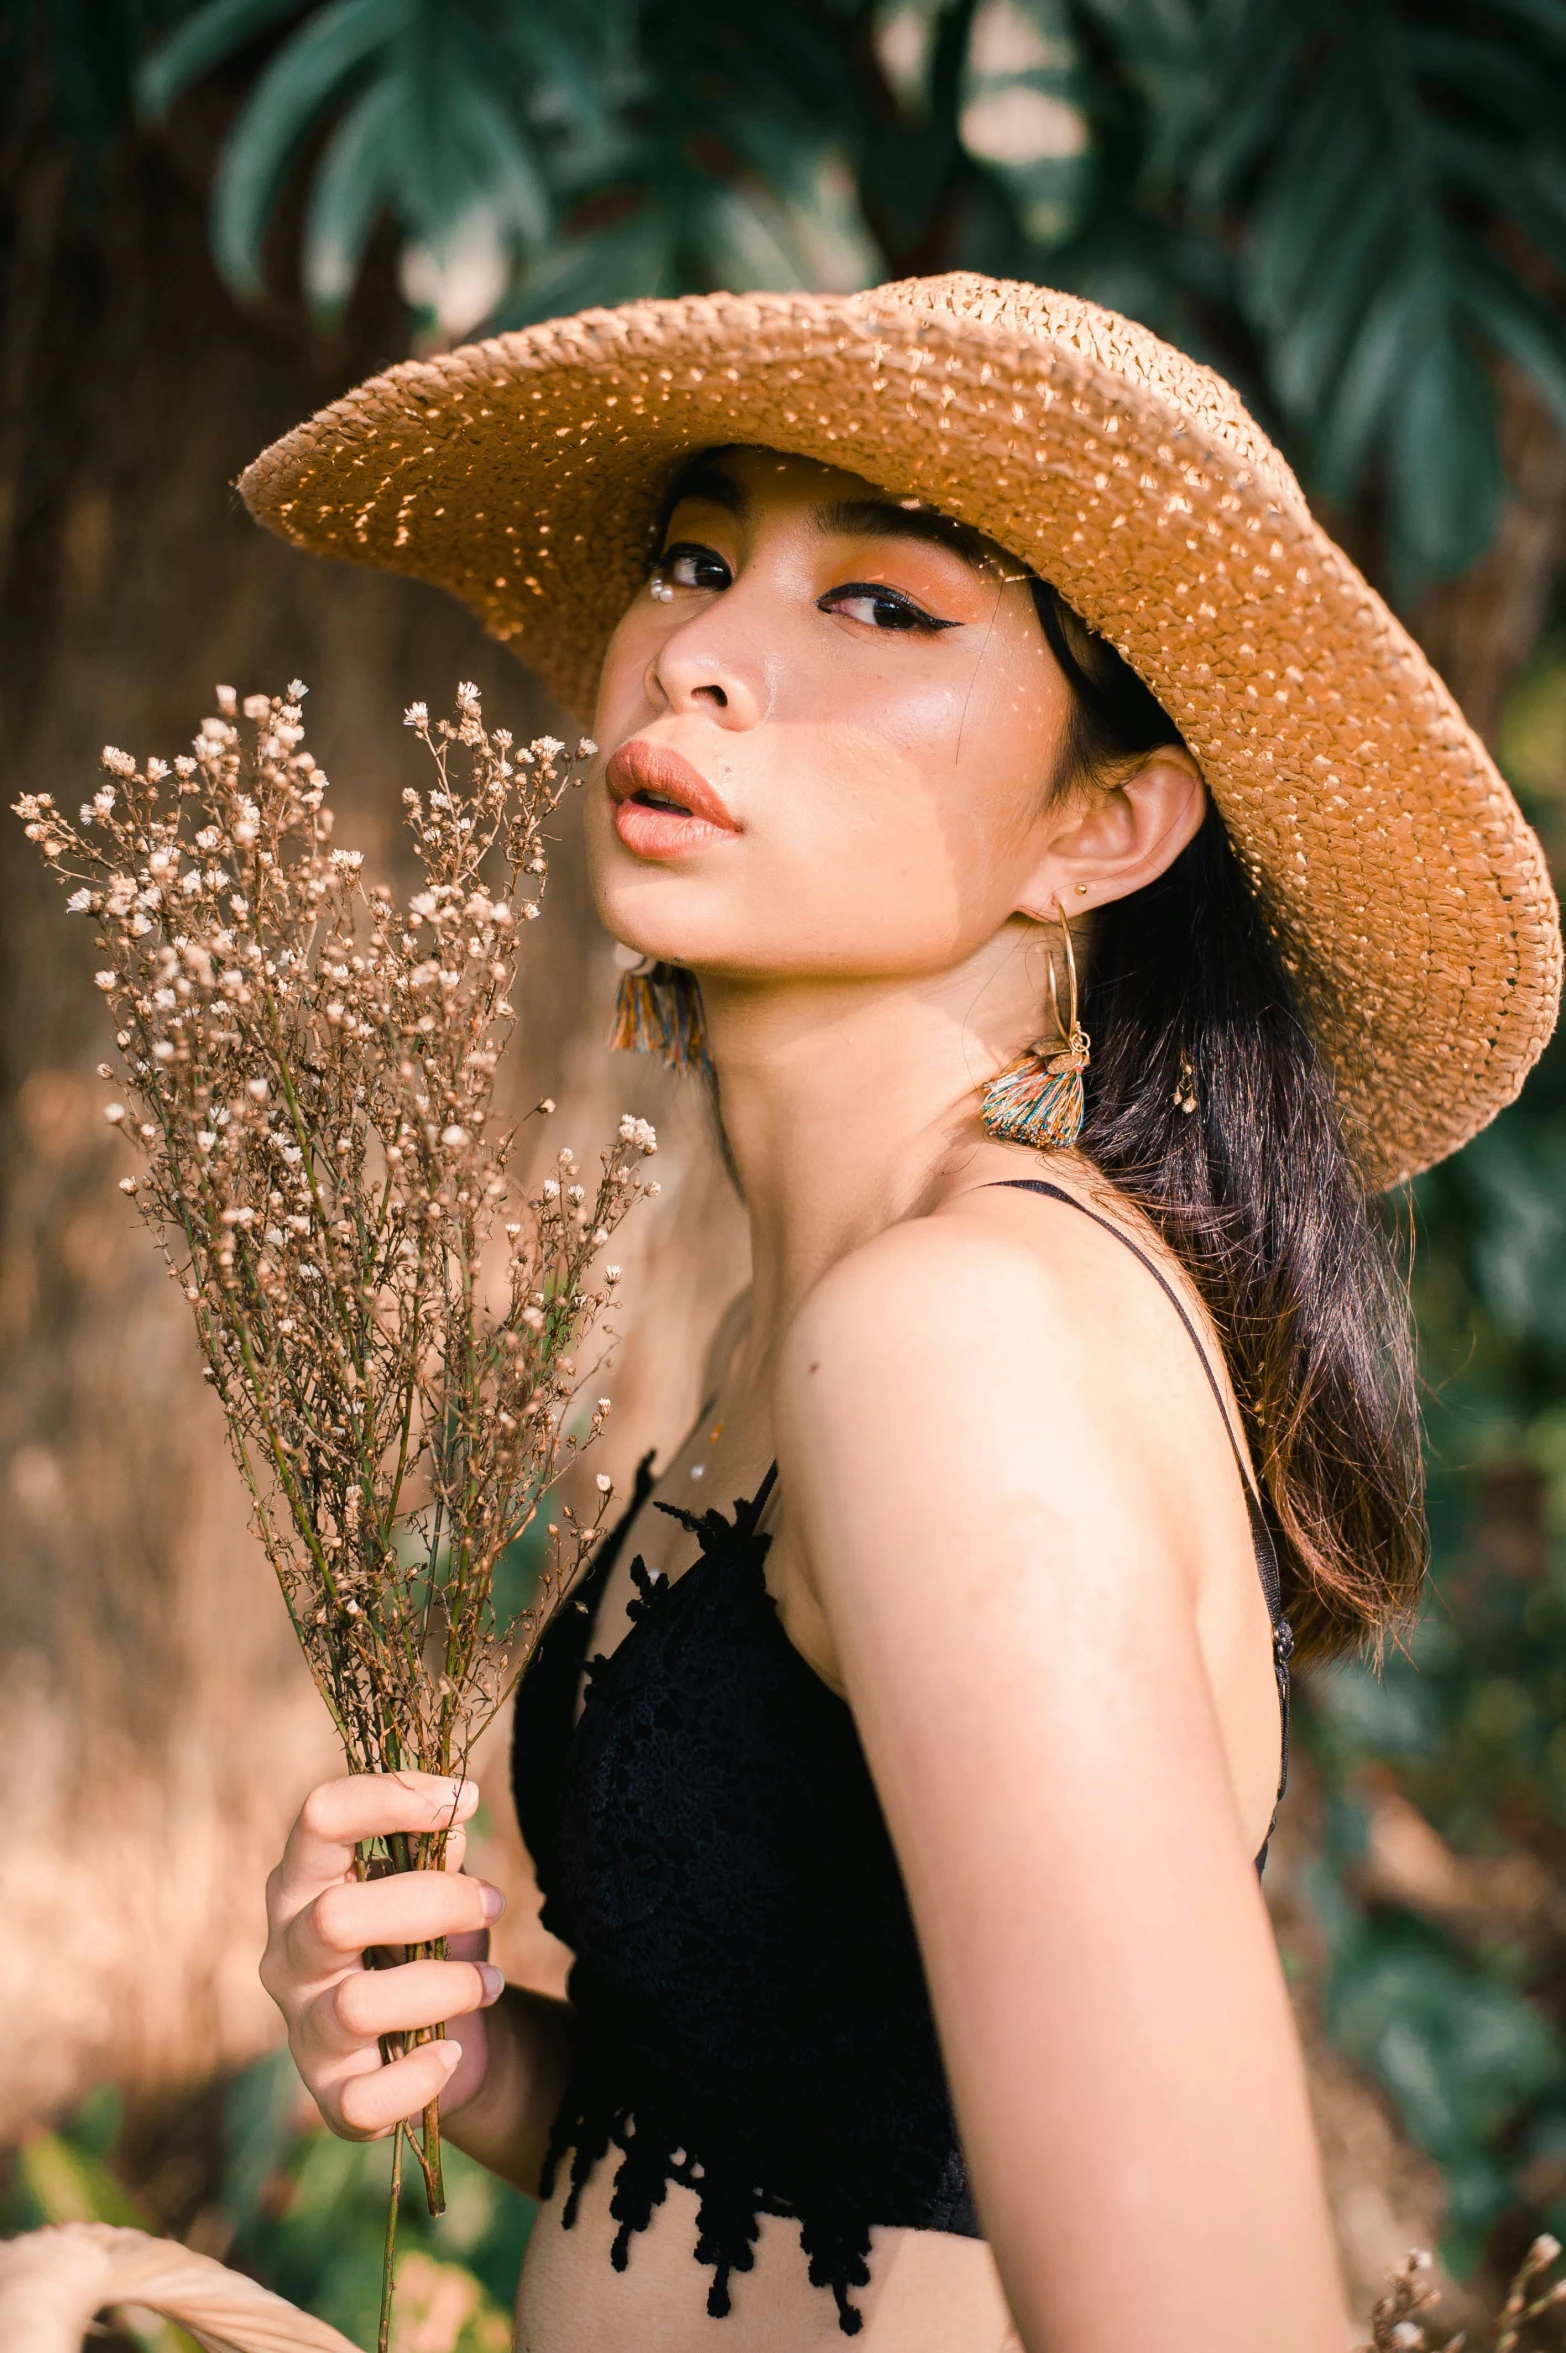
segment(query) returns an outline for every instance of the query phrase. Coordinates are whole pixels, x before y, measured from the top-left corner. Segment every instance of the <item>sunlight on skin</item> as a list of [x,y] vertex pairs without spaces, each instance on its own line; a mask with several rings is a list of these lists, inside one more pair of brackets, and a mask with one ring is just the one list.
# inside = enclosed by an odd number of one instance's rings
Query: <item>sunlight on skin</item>
[[[954,547],[925,540],[834,528],[833,508],[853,502],[914,520],[853,476],[757,452],[735,452],[711,469],[745,500],[740,514],[703,495],[682,499],[665,532],[667,603],[646,592],[631,605],[606,654],[595,726],[600,768],[629,740],[676,751],[723,796],[740,831],[648,864],[616,838],[608,793],[590,787],[588,825],[598,909],[616,938],[694,966],[705,981],[898,977],[943,982],[956,1001],[1016,956],[1018,909],[1049,915],[1058,896],[1076,913],[1135,887],[1169,862],[1200,824],[1205,802],[1193,763],[1177,750],[1152,761],[1131,794],[1050,807],[1047,794],[1069,710],[1068,690],[1044,641],[1021,568],[994,550],[975,563]],[[1020,1030],[1037,1020],[1037,1000],[1022,972],[1013,985]]]

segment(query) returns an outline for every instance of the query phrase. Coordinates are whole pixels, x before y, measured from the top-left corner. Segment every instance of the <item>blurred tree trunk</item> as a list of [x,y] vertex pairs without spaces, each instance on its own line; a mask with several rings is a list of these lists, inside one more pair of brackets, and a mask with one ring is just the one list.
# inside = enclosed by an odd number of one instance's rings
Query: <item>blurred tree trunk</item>
[[[263,1881],[301,1792],[335,1753],[247,1518],[181,1301],[114,1180],[122,1173],[93,1067],[112,1049],[90,979],[91,941],[7,813],[0,820],[0,1915],[0,2011],[10,2023],[0,2075],[0,2139],[104,2077],[143,2091],[197,2079],[272,2040],[276,2022],[256,1982]],[[396,350],[384,331],[320,366],[286,328],[243,318],[213,279],[201,202],[157,148],[126,155],[90,219],[67,208],[61,159],[45,148],[14,170],[0,392],[0,755],[7,806],[24,787],[50,789],[69,806],[92,789],[105,739],[170,756],[193,734],[219,680],[274,690],[296,673],[311,685],[311,742],[334,781],[340,833],[384,873],[397,870],[397,792],[414,771],[400,710],[417,695],[439,709],[464,675],[523,737],[558,719],[526,676],[449,601],[415,585],[310,562],[255,531],[228,485],[261,445]],[[665,1129],[664,1198],[627,1233],[625,1292],[659,1354],[625,1354],[608,1469],[623,1471],[642,1443],[668,1442],[693,1405],[695,1351],[744,1267],[737,1217],[708,1149],[700,1107],[600,1050],[614,978],[607,944],[592,919],[568,813],[545,921],[530,941],[517,1100],[549,1090],[562,1106],[541,1148],[592,1151],[627,1104]],[[699,1227],[718,1242],[701,1295],[687,1238]]]

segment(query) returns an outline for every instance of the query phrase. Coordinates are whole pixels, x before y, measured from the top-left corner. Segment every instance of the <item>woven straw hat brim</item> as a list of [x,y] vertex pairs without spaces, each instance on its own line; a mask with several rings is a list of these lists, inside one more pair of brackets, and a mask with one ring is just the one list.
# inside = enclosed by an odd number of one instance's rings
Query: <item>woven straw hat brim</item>
[[433,581],[460,597],[585,721],[608,636],[643,578],[663,495],[687,455],[717,443],[767,446],[848,468],[895,496],[916,496],[974,527],[1042,573],[1147,681],[1197,758],[1296,980],[1306,1017],[1332,1069],[1348,1142],[1367,1183],[1385,1187],[1451,1153],[1513,1098],[1555,1024],[1562,966],[1559,916],[1540,847],[1495,767],[1419,648],[1311,514],[1292,473],[1223,382],[1133,324],[1072,297],[960,275],[847,296],[713,295],[596,311],[393,367],[265,450],[239,484],[254,516],[301,547]]

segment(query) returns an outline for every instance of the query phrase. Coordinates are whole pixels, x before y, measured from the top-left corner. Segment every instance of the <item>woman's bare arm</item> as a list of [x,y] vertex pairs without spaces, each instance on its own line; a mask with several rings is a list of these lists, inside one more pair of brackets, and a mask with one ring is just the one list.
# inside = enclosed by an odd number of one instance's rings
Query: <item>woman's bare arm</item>
[[[467,1821],[478,1801],[475,1785],[412,1772],[391,1776],[352,1775],[321,1784],[307,1798],[267,1887],[268,1941],[259,1974],[284,2016],[298,2070],[331,2129],[347,2139],[377,2139],[438,2096],[448,2137],[494,2172],[528,2190],[536,2190],[550,2129],[569,2073],[575,2029],[569,2005],[505,1985],[487,1956],[489,1926],[505,1905],[499,1890],[461,1873]],[[397,1831],[416,1833],[449,1825],[446,1871],[399,1874],[364,1883],[353,1876],[356,1843]],[[399,1947],[445,1935],[449,1957],[371,1970],[364,1960],[368,1947]],[[445,2037],[383,2065],[378,2036],[444,2022]]]
[[1037,1254],[975,1224],[936,1218],[897,1228],[833,1270],[802,1310],[786,1348],[775,1405],[789,1537],[822,1606],[908,1885],[981,2216],[1026,2347],[1047,2353],[1340,2353],[1348,2340],[1301,2056],[1229,1773],[1201,1646],[1167,1436],[1144,1430],[1142,1395],[1112,1315],[1094,1320]]

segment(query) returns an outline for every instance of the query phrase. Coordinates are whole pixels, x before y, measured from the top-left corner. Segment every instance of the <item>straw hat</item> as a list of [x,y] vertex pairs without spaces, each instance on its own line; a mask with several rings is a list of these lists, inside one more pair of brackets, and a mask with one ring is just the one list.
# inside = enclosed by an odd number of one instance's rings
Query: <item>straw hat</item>
[[763,445],[851,469],[894,495],[919,495],[1038,569],[1143,676],[1195,754],[1286,956],[1314,1032],[1333,1069],[1349,1144],[1367,1181],[1384,1187],[1452,1152],[1514,1096],[1554,1025],[1562,960],[1558,912],[1539,845],[1485,751],[1417,646],[1311,515],[1294,476],[1221,379],[1125,319],[1060,293],[958,273],[846,296],[716,294],[594,311],[391,368],[276,442],[240,478],[255,518],[303,548],[414,575],[450,589],[586,721],[607,637],[642,579],[664,492],[683,458],[713,444]]

